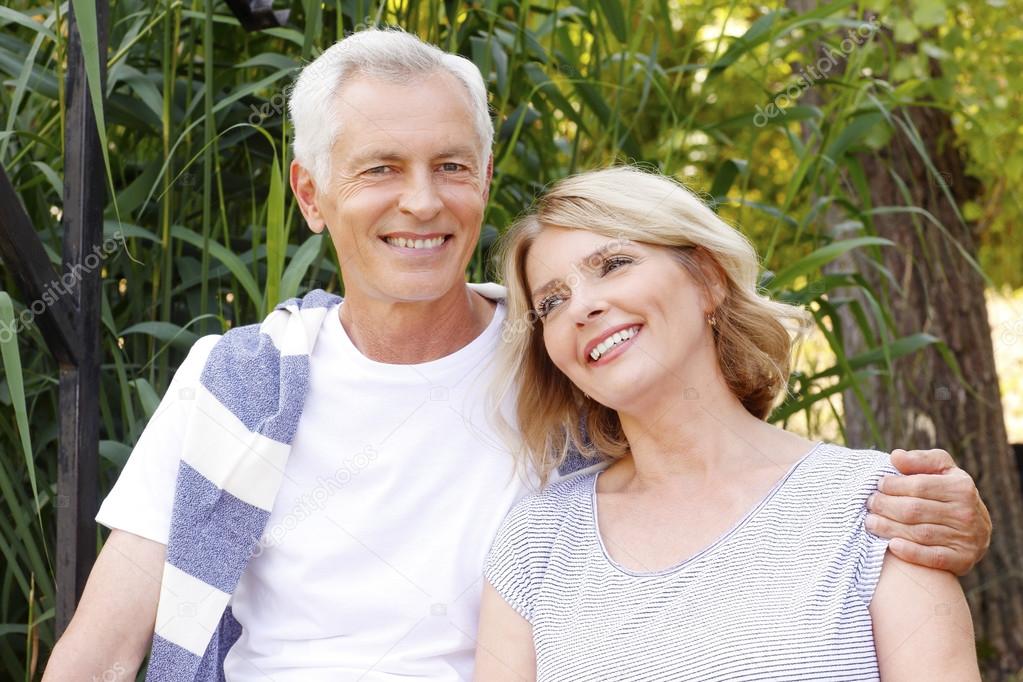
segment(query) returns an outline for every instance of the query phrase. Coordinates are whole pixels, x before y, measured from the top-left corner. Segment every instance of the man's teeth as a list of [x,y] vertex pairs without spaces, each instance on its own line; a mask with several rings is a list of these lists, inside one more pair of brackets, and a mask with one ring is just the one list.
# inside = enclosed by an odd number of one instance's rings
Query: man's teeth
[[400,237],[387,237],[386,240],[389,244],[400,247],[420,249],[423,248],[435,248],[444,243],[445,236],[428,239],[408,239]]
[[634,326],[627,329],[617,332],[610,336],[600,343],[589,353],[592,360],[596,361],[605,353],[612,348],[633,337],[639,330],[639,326]]

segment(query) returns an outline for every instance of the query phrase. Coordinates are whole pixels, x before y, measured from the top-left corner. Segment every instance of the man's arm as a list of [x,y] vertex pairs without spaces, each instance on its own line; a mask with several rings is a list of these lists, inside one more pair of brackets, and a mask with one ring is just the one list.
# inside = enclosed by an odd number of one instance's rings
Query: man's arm
[[877,535],[892,539],[888,551],[907,562],[950,572],[960,576],[965,575],[985,554],[989,545],[992,531],[990,516],[970,475],[956,466],[951,456],[945,450],[894,450],[891,455],[892,464],[905,476],[887,476],[879,483],[879,490],[868,501],[867,529]]
[[931,682],[980,682],[972,623],[968,605],[957,579],[949,573],[905,562],[889,553],[885,556],[879,581],[869,607],[871,616],[880,677],[883,682],[915,682],[922,679]]
[[479,682],[531,682],[536,679],[536,663],[530,623],[511,607],[485,579],[482,598],[477,642],[474,681]]
[[65,682],[69,680],[101,679],[106,680],[134,680],[152,640],[166,552],[166,545],[123,531],[113,530],[102,550],[90,574],[80,602],[66,631],[54,647],[44,674],[43,682]]

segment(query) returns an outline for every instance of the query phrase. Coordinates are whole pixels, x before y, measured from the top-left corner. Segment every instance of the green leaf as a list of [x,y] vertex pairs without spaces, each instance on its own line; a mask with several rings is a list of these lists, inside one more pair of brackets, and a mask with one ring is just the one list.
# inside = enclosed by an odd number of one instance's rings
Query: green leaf
[[284,213],[284,184],[280,164],[275,154],[271,170],[271,177],[267,205],[267,218],[266,237],[267,257],[266,288],[264,298],[265,304],[270,307],[264,312],[268,314],[280,300],[280,288],[285,259],[288,236]]
[[106,440],[100,440],[99,445],[99,455],[113,464],[119,472],[126,463],[131,453],[131,448],[127,445],[118,441]]
[[823,154],[827,157],[836,161],[851,148],[865,139],[873,130],[877,126],[887,125],[884,113],[872,111],[855,116],[841,131],[837,137],[827,148]]
[[747,161],[740,159],[728,159],[718,170],[714,178],[710,191],[710,195],[715,201],[719,202],[725,200],[728,192],[737,176],[747,171],[748,167]]
[[305,241],[291,259],[281,279],[279,298],[284,301],[297,295],[299,287],[309,268],[320,254],[325,237],[321,234],[316,234]]
[[263,66],[281,70],[296,69],[300,67],[301,63],[282,54],[274,52],[266,52],[249,58],[233,66],[236,68],[245,68]]
[[933,28],[941,25],[945,23],[946,15],[946,8],[943,0],[914,0],[915,7],[912,16],[913,20],[920,28],[927,29]]
[[[255,306],[257,310],[264,310],[263,301],[261,293],[254,277],[245,267],[238,256],[219,243],[211,241],[208,244],[209,251],[212,256],[226,266],[231,273],[246,292]],[[202,236],[182,226],[176,225],[171,228],[171,236],[186,242],[199,249],[203,249],[204,241]]]
[[778,272],[768,285],[768,289],[773,292],[778,291],[790,284],[800,276],[810,276],[816,273],[820,268],[836,259],[840,256],[854,249],[866,246],[890,246],[894,243],[884,238],[868,236],[834,242],[818,249]]
[[89,92],[96,123],[109,188],[113,188],[114,184],[109,155],[109,149],[103,105],[103,93],[101,79],[101,60],[106,60],[107,54],[100,55],[96,4],[85,0],[71,0],[77,27],[79,32]]
[[55,43],[57,42],[57,36],[50,28],[26,15],[13,9],[4,6],[0,6],[0,20],[11,22],[28,28],[42,35]]
[[150,383],[145,378],[138,378],[131,381],[130,384],[137,392],[147,419],[151,419],[155,413],[159,405],[160,400],[158,395]]
[[757,19],[743,35],[732,43],[726,51],[711,67],[708,73],[708,78],[715,76],[735,62],[744,55],[770,38],[776,22],[783,16],[785,10],[778,10],[766,14]]
[[907,44],[915,43],[920,37],[920,33],[915,23],[908,18],[903,17],[895,21],[894,30],[894,37],[897,42]]
[[621,43],[626,43],[628,39],[626,24],[623,5],[623,0],[598,0],[600,6],[603,14],[609,25],[616,39]]
[[[34,459],[29,428],[23,373],[18,345],[18,322],[15,318],[12,300],[7,292],[0,291],[0,354],[3,362],[4,374],[14,411],[19,439],[35,503],[37,516],[39,512],[39,498]],[[41,515],[38,520],[42,525]]]
[[196,334],[174,323],[158,321],[148,321],[133,325],[121,331],[119,335],[124,336],[135,334],[143,334],[153,337],[166,344],[172,344],[184,350],[188,350],[199,339]]

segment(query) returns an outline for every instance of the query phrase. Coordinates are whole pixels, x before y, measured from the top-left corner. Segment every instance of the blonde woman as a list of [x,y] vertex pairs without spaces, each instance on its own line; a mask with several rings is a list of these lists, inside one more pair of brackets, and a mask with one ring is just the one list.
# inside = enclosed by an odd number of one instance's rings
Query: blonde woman
[[561,480],[518,503],[504,523],[488,557],[477,652],[477,680],[579,681],[843,679],[847,680],[978,680],[972,625],[962,590],[953,574],[907,563],[886,552],[888,541],[867,532],[865,502],[884,474],[896,474],[887,454],[811,442],[764,421],[788,377],[791,338],[808,323],[803,310],[766,299],[756,290],[757,256],[750,243],[685,188],[662,176],[621,167],[577,175],[557,184],[507,236],[503,258],[510,322],[534,320],[506,338],[506,388],[518,386],[516,417],[529,467],[548,480],[572,449],[611,464],[601,471]]

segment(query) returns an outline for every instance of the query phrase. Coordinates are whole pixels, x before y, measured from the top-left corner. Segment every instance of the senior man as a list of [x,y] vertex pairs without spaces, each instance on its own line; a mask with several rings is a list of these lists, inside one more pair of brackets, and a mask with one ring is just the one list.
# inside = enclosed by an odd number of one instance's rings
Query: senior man
[[[150,646],[149,680],[455,680],[471,678],[483,560],[501,519],[533,483],[517,474],[509,450],[484,411],[504,314],[500,286],[465,284],[465,269],[476,247],[492,174],[492,136],[484,82],[472,63],[398,31],[369,30],[341,40],[303,70],[289,102],[295,131],[291,186],[311,230],[328,231],[342,263],[345,300],[318,291],[286,303],[260,324],[201,339],[188,355],[96,519],[113,530],[96,563],[73,621],[55,648],[44,680],[133,678]],[[912,561],[964,572],[983,554],[991,531],[974,486],[944,452],[897,453],[905,473],[945,474],[894,479],[881,520],[907,541],[896,552]],[[939,503],[913,506],[928,512],[930,547],[916,544],[917,526],[903,525],[909,481]]]

